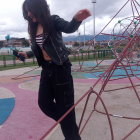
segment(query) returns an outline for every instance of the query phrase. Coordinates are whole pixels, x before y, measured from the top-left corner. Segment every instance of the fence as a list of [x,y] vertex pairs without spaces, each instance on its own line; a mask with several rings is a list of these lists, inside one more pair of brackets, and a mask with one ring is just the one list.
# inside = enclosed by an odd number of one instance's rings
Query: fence
[[26,61],[24,62],[21,61],[16,59],[16,57],[12,55],[0,55],[0,70],[7,69],[7,68],[20,67],[28,66],[37,65],[36,57],[35,59],[34,57],[30,59],[26,59]]
[[[96,51],[87,51],[87,52],[85,51],[76,53],[72,53],[69,57],[71,61],[86,60],[104,59],[107,58],[107,59],[111,59],[113,58],[113,54],[111,50],[100,50]],[[16,57],[12,55],[0,55],[0,68],[6,67],[10,67],[19,66],[17,65],[21,66],[32,65],[36,65],[37,63],[36,59],[34,57],[30,59],[26,59],[26,61],[24,62],[17,60],[16,61]]]
[[95,51],[90,51],[84,52],[86,51],[82,52],[74,53],[69,56],[69,57],[71,61],[85,60],[89,60],[102,59],[106,59],[104,58],[109,59],[113,59],[114,57],[114,56],[111,50],[97,50]]

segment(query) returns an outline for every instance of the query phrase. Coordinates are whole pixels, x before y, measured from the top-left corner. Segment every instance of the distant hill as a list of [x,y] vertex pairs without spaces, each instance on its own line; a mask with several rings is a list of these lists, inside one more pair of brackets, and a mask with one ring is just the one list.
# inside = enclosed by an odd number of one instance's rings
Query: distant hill
[[[84,40],[84,35],[80,35],[82,36],[71,36],[63,37],[63,38],[65,42],[74,41],[76,42],[77,41],[83,42]],[[95,38],[97,42],[98,41],[101,41],[110,40],[111,37],[107,35],[100,35]],[[85,35],[85,40],[87,41],[93,39],[93,35]]]

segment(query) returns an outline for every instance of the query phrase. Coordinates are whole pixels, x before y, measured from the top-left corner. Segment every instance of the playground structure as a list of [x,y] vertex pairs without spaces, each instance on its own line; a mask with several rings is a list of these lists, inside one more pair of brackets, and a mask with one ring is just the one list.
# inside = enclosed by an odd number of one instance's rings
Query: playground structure
[[[140,84],[135,85],[134,79],[140,80],[139,76],[140,74],[134,72],[138,72],[139,70],[140,63],[139,59],[140,53],[139,55],[140,49],[140,3],[136,0],[127,0],[127,1],[119,10],[103,29],[101,31],[97,36],[102,34],[110,36],[111,39],[108,43],[108,47],[110,47],[115,57],[115,59],[110,66],[109,66],[104,69],[105,71],[98,75],[97,76],[98,79],[89,89],[75,104],[75,105],[66,112],[50,129],[47,133],[43,135],[40,139],[43,140],[66,116],[73,109],[84,99],[86,98],[86,100],[83,111],[80,121],[79,126],[79,130],[80,134],[82,133],[85,128],[87,124],[93,116],[95,112],[99,112],[98,113],[106,116],[107,118],[110,130],[111,140],[115,140],[111,118],[112,117],[116,117],[121,119],[136,120],[140,121],[140,116],[136,117],[130,116],[128,115],[126,116],[122,114],[113,114],[109,112],[107,107],[102,98],[103,94],[110,93],[108,92],[114,91],[114,92],[119,90],[121,91],[125,89],[131,89],[132,94],[134,94],[136,98],[136,102],[140,103],[140,95],[137,88],[140,86]],[[123,19],[117,18],[119,19],[117,23],[115,24],[113,29],[111,33],[106,33],[104,32],[106,29],[123,10],[126,10],[129,5],[129,10],[133,11],[132,12],[132,15]],[[105,59],[101,60],[96,60],[96,65],[92,66],[91,68],[91,65],[88,69],[83,67],[84,61],[79,61],[79,66],[73,71],[80,71],[89,72],[94,74],[95,69],[97,73],[97,68],[101,69],[102,63]],[[109,89],[108,84],[109,83],[115,81],[120,80],[122,79],[126,79],[129,81],[130,85],[124,87],[112,89]],[[90,114],[86,119],[85,117],[86,110],[87,108],[88,102],[92,95],[96,95],[96,97],[94,103],[93,108]],[[120,140],[125,140],[140,127],[140,122],[136,127],[131,129],[131,130],[126,136],[122,137],[122,139]],[[115,75],[115,71],[120,69],[124,71],[124,73],[120,75],[121,74]],[[97,107],[97,106],[100,102],[101,103],[104,110],[105,111],[100,111]],[[83,122],[84,118],[86,120],[84,124]],[[93,39],[88,41],[94,41],[94,37]],[[100,87],[97,86],[100,85]]]

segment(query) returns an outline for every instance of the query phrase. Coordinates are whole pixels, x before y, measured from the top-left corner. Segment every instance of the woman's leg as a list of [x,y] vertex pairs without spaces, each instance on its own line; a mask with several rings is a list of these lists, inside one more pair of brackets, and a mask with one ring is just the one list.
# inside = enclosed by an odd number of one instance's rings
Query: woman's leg
[[[55,76],[56,78],[54,88],[55,90],[54,95],[55,93],[55,98],[57,107],[57,111],[60,117],[69,109],[74,105],[74,93],[73,80],[71,74],[71,67],[66,65],[67,66],[58,66],[56,70],[55,71]],[[65,140],[81,140],[80,136],[79,135],[78,128],[76,123],[75,110],[72,110],[60,124],[61,126],[62,131],[65,137]]]
[[56,103],[54,101],[54,96],[51,82],[52,73],[51,69],[49,70],[50,69],[45,70],[47,69],[43,69],[41,73],[41,77],[40,82],[39,90],[38,103],[41,110],[48,116],[54,119],[54,120],[58,120],[58,116],[56,110]]

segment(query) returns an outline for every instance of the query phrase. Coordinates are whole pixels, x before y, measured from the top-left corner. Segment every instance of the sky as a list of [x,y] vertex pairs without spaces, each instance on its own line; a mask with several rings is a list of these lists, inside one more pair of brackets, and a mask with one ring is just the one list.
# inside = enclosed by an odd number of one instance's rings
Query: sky
[[[85,30],[85,34],[92,35],[93,35],[94,24],[94,17],[93,15],[95,14],[95,24],[96,34],[98,34],[102,29],[109,21],[118,11],[127,1],[128,0],[96,0],[95,9],[95,13],[94,13],[92,0],[46,0],[50,7],[51,13],[51,14],[55,14],[58,15],[68,21],[70,21],[76,13],[77,12],[82,9],[87,9],[91,12],[92,16],[88,18],[84,21],[82,23],[78,30],[75,33],[71,34],[63,34],[64,36],[71,35],[77,35],[80,33],[81,35],[84,34],[84,28]],[[24,1],[25,0],[0,0],[0,40],[6,39],[5,38],[5,36],[9,34],[12,37],[23,37],[28,38],[27,27],[27,21],[24,20],[22,14],[22,5]],[[106,29],[105,32],[112,32],[113,29],[118,20],[125,18],[131,15],[132,11],[130,7],[130,3],[128,3],[126,7],[124,9],[109,25]]]

